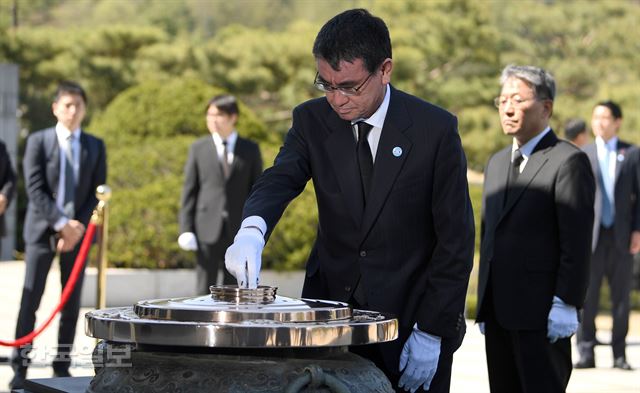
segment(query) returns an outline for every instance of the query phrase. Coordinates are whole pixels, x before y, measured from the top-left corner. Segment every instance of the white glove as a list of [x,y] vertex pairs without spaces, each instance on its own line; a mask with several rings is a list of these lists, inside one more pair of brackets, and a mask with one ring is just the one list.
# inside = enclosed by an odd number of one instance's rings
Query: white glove
[[398,386],[406,391],[414,392],[423,385],[424,390],[429,390],[431,382],[436,372],[440,353],[441,338],[426,333],[418,329],[416,324],[413,329],[412,333],[405,343],[400,358],[400,371],[404,371],[399,381]]
[[181,249],[185,250],[186,251],[194,251],[198,250],[197,239],[194,233],[190,232],[183,232],[178,238],[178,243]]
[[239,288],[256,288],[259,282],[259,274],[261,266],[261,254],[265,244],[265,240],[260,230],[254,227],[241,228],[236,235],[234,239],[234,243],[227,249],[225,256],[225,265],[227,270],[237,279]]
[[484,334],[485,336],[485,322],[479,322],[478,324],[479,330],[483,336]]
[[578,321],[578,316],[576,307],[566,304],[558,297],[554,295],[552,306],[548,318],[547,336],[552,344],[560,338],[564,338],[569,337],[577,331],[579,322]]

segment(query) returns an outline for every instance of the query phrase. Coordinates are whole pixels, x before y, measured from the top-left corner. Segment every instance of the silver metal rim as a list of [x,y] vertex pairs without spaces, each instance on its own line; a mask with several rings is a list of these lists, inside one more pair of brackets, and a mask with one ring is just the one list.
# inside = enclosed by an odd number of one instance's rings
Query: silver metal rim
[[172,321],[235,323],[244,321],[269,320],[276,322],[325,322],[352,318],[351,308],[346,303],[309,299],[299,299],[277,296],[269,303],[244,303],[228,302],[212,300],[210,296],[190,297],[171,299],[145,300],[134,305],[134,311],[137,316],[144,319]]
[[398,327],[397,319],[380,313],[361,310],[353,310],[352,318],[335,320],[326,322],[278,322],[271,320],[260,320],[218,323],[214,322],[158,320],[151,320],[139,317],[131,307],[121,307],[88,312],[85,316],[85,331],[88,336],[117,342],[155,345],[232,348],[330,347],[368,344],[392,341],[397,337]]

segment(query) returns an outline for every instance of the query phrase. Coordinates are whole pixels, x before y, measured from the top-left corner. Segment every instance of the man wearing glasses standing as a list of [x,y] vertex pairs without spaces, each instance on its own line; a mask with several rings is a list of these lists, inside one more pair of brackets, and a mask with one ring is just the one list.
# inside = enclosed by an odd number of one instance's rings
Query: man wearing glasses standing
[[226,266],[242,286],[255,287],[259,276],[262,248],[289,202],[303,190],[308,180],[312,179],[318,203],[319,219],[317,238],[307,262],[303,297],[347,301],[355,307],[390,313],[399,318],[399,339],[392,342],[352,349],[370,359],[383,370],[397,390],[443,392],[449,391],[452,358],[465,333],[464,306],[474,247],[474,226],[466,176],[466,160],[457,130],[457,118],[444,110],[393,88],[390,84],[393,65],[389,33],[384,22],[362,8],[338,14],[324,25],[316,38],[313,49],[318,71],[314,85],[326,95],[302,104],[293,110],[293,124],[274,163],[257,181],[244,208],[242,225],[226,255]]
[[502,71],[500,96],[495,101],[504,133],[512,138],[512,144],[491,157],[485,169],[482,214],[482,225],[477,320],[484,335],[491,392],[565,392],[572,369],[570,339],[578,327],[578,310],[584,302],[588,281],[595,184],[587,155],[567,141],[559,140],[549,125],[555,94],[555,81],[549,73],[540,68],[529,66],[508,66]]

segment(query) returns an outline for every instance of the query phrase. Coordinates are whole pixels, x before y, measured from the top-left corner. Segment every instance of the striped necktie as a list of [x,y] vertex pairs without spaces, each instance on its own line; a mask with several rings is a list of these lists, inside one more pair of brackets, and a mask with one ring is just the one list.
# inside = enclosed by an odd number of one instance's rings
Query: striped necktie
[[71,134],[66,138],[66,142],[64,147],[65,165],[64,199],[63,205],[63,209],[68,218],[74,217],[75,213],[74,198],[75,200],[75,186],[74,163],[74,152],[73,135]]
[[222,163],[221,161],[222,169],[225,180],[229,178],[230,174],[229,156],[228,147],[228,142],[225,140],[223,140],[223,146]]

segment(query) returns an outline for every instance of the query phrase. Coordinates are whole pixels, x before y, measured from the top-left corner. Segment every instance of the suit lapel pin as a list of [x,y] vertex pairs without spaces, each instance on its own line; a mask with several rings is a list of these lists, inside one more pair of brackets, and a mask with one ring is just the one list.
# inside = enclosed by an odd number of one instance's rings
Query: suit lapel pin
[[623,155],[625,154],[618,154],[617,158],[618,162],[620,162],[624,161],[625,156]]
[[397,146],[393,148],[392,153],[395,157],[400,157],[402,154],[402,148]]

